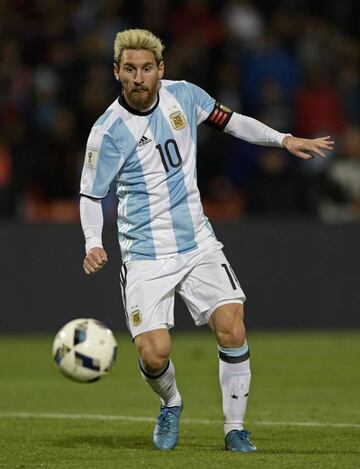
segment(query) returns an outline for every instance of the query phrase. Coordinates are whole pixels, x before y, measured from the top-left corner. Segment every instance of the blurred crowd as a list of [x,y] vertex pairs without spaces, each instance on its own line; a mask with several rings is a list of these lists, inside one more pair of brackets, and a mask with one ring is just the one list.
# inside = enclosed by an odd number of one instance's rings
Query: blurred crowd
[[[206,213],[212,220],[234,220],[254,216],[282,217],[309,216],[328,222],[360,221],[360,119],[359,64],[360,52],[358,32],[359,7],[357,1],[249,0],[158,0],[130,2],[118,0],[2,0],[0,11],[0,218],[34,222],[70,222],[78,220],[79,183],[86,141],[92,125],[120,92],[112,74],[114,35],[125,28],[144,27],[159,35],[165,43],[166,79],[185,79],[201,86],[219,101],[236,111],[253,117],[280,131],[307,138],[331,135],[336,142],[335,149],[326,159],[315,158],[309,161],[298,161],[283,150],[254,146],[202,126],[199,130],[198,178]],[[112,192],[104,201],[105,217],[115,218],[115,197]]]

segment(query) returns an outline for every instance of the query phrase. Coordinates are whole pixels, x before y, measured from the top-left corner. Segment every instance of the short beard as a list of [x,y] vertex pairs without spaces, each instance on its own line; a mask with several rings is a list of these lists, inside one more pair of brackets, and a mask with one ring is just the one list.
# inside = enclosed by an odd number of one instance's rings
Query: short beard
[[148,87],[144,87],[140,86],[138,89],[143,91],[143,93],[136,92],[136,88],[126,91],[125,86],[123,89],[123,94],[125,99],[130,106],[131,107],[140,112],[145,110],[152,105],[156,98],[157,87],[150,89]]
[[153,98],[149,90],[144,91],[146,92],[141,93],[134,91],[133,90],[130,94],[131,105],[132,103],[134,107],[140,110],[148,107],[152,104]]

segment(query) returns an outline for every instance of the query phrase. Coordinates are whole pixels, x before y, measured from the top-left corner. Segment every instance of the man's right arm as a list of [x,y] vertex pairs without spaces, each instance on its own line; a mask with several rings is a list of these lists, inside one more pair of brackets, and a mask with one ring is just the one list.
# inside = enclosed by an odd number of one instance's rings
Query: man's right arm
[[102,268],[107,262],[107,255],[102,245],[103,214],[102,209],[101,200],[97,200],[89,197],[81,196],[80,201],[80,213],[81,223],[85,238],[86,244],[85,246],[86,254],[83,265],[84,270],[86,274],[93,274]]

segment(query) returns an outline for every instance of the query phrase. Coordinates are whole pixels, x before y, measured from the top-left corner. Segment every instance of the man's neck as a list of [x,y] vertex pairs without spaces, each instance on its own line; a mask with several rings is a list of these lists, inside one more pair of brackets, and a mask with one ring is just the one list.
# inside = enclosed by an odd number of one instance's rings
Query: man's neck
[[154,97],[152,102],[149,106],[140,108],[132,103],[128,100],[126,95],[123,90],[122,92],[122,96],[123,98],[126,102],[128,106],[138,112],[143,112],[145,113],[149,111],[156,105],[157,99],[157,93]]
[[130,104],[129,103],[125,96],[125,93],[121,92],[121,93],[118,99],[119,104],[131,113],[140,116],[146,116],[150,114],[155,110],[158,105],[159,101],[159,94],[157,93],[155,97],[155,101],[149,106],[140,110],[137,109]]

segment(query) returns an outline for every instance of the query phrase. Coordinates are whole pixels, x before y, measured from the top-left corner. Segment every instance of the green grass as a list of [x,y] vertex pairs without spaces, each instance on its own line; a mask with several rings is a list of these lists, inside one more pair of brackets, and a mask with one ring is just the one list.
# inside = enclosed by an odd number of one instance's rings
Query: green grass
[[[221,403],[217,372],[218,366],[215,344],[210,333],[183,334],[175,332],[173,336],[173,360],[176,366],[178,386],[185,401],[179,444],[174,452],[160,452],[152,449],[151,436],[154,423],[143,418],[155,418],[158,411],[158,400],[145,385],[138,372],[134,347],[127,335],[119,336],[118,362],[108,378],[94,384],[76,384],[64,378],[55,367],[51,358],[51,336],[0,336],[0,468],[141,468],[186,468],[191,465],[197,468],[260,468],[264,469],[293,468],[360,468],[360,375],[359,370],[360,332],[346,332],[318,333],[313,332],[251,333],[248,338],[252,353],[252,387],[249,400],[246,427],[252,431],[252,440],[260,450],[252,454],[235,454],[224,451],[223,442]],[[112,420],[95,420],[91,415],[123,416]],[[139,422],[127,420],[125,416],[142,418]],[[15,416],[22,411],[27,416]],[[336,427],[335,423],[346,424]]]

